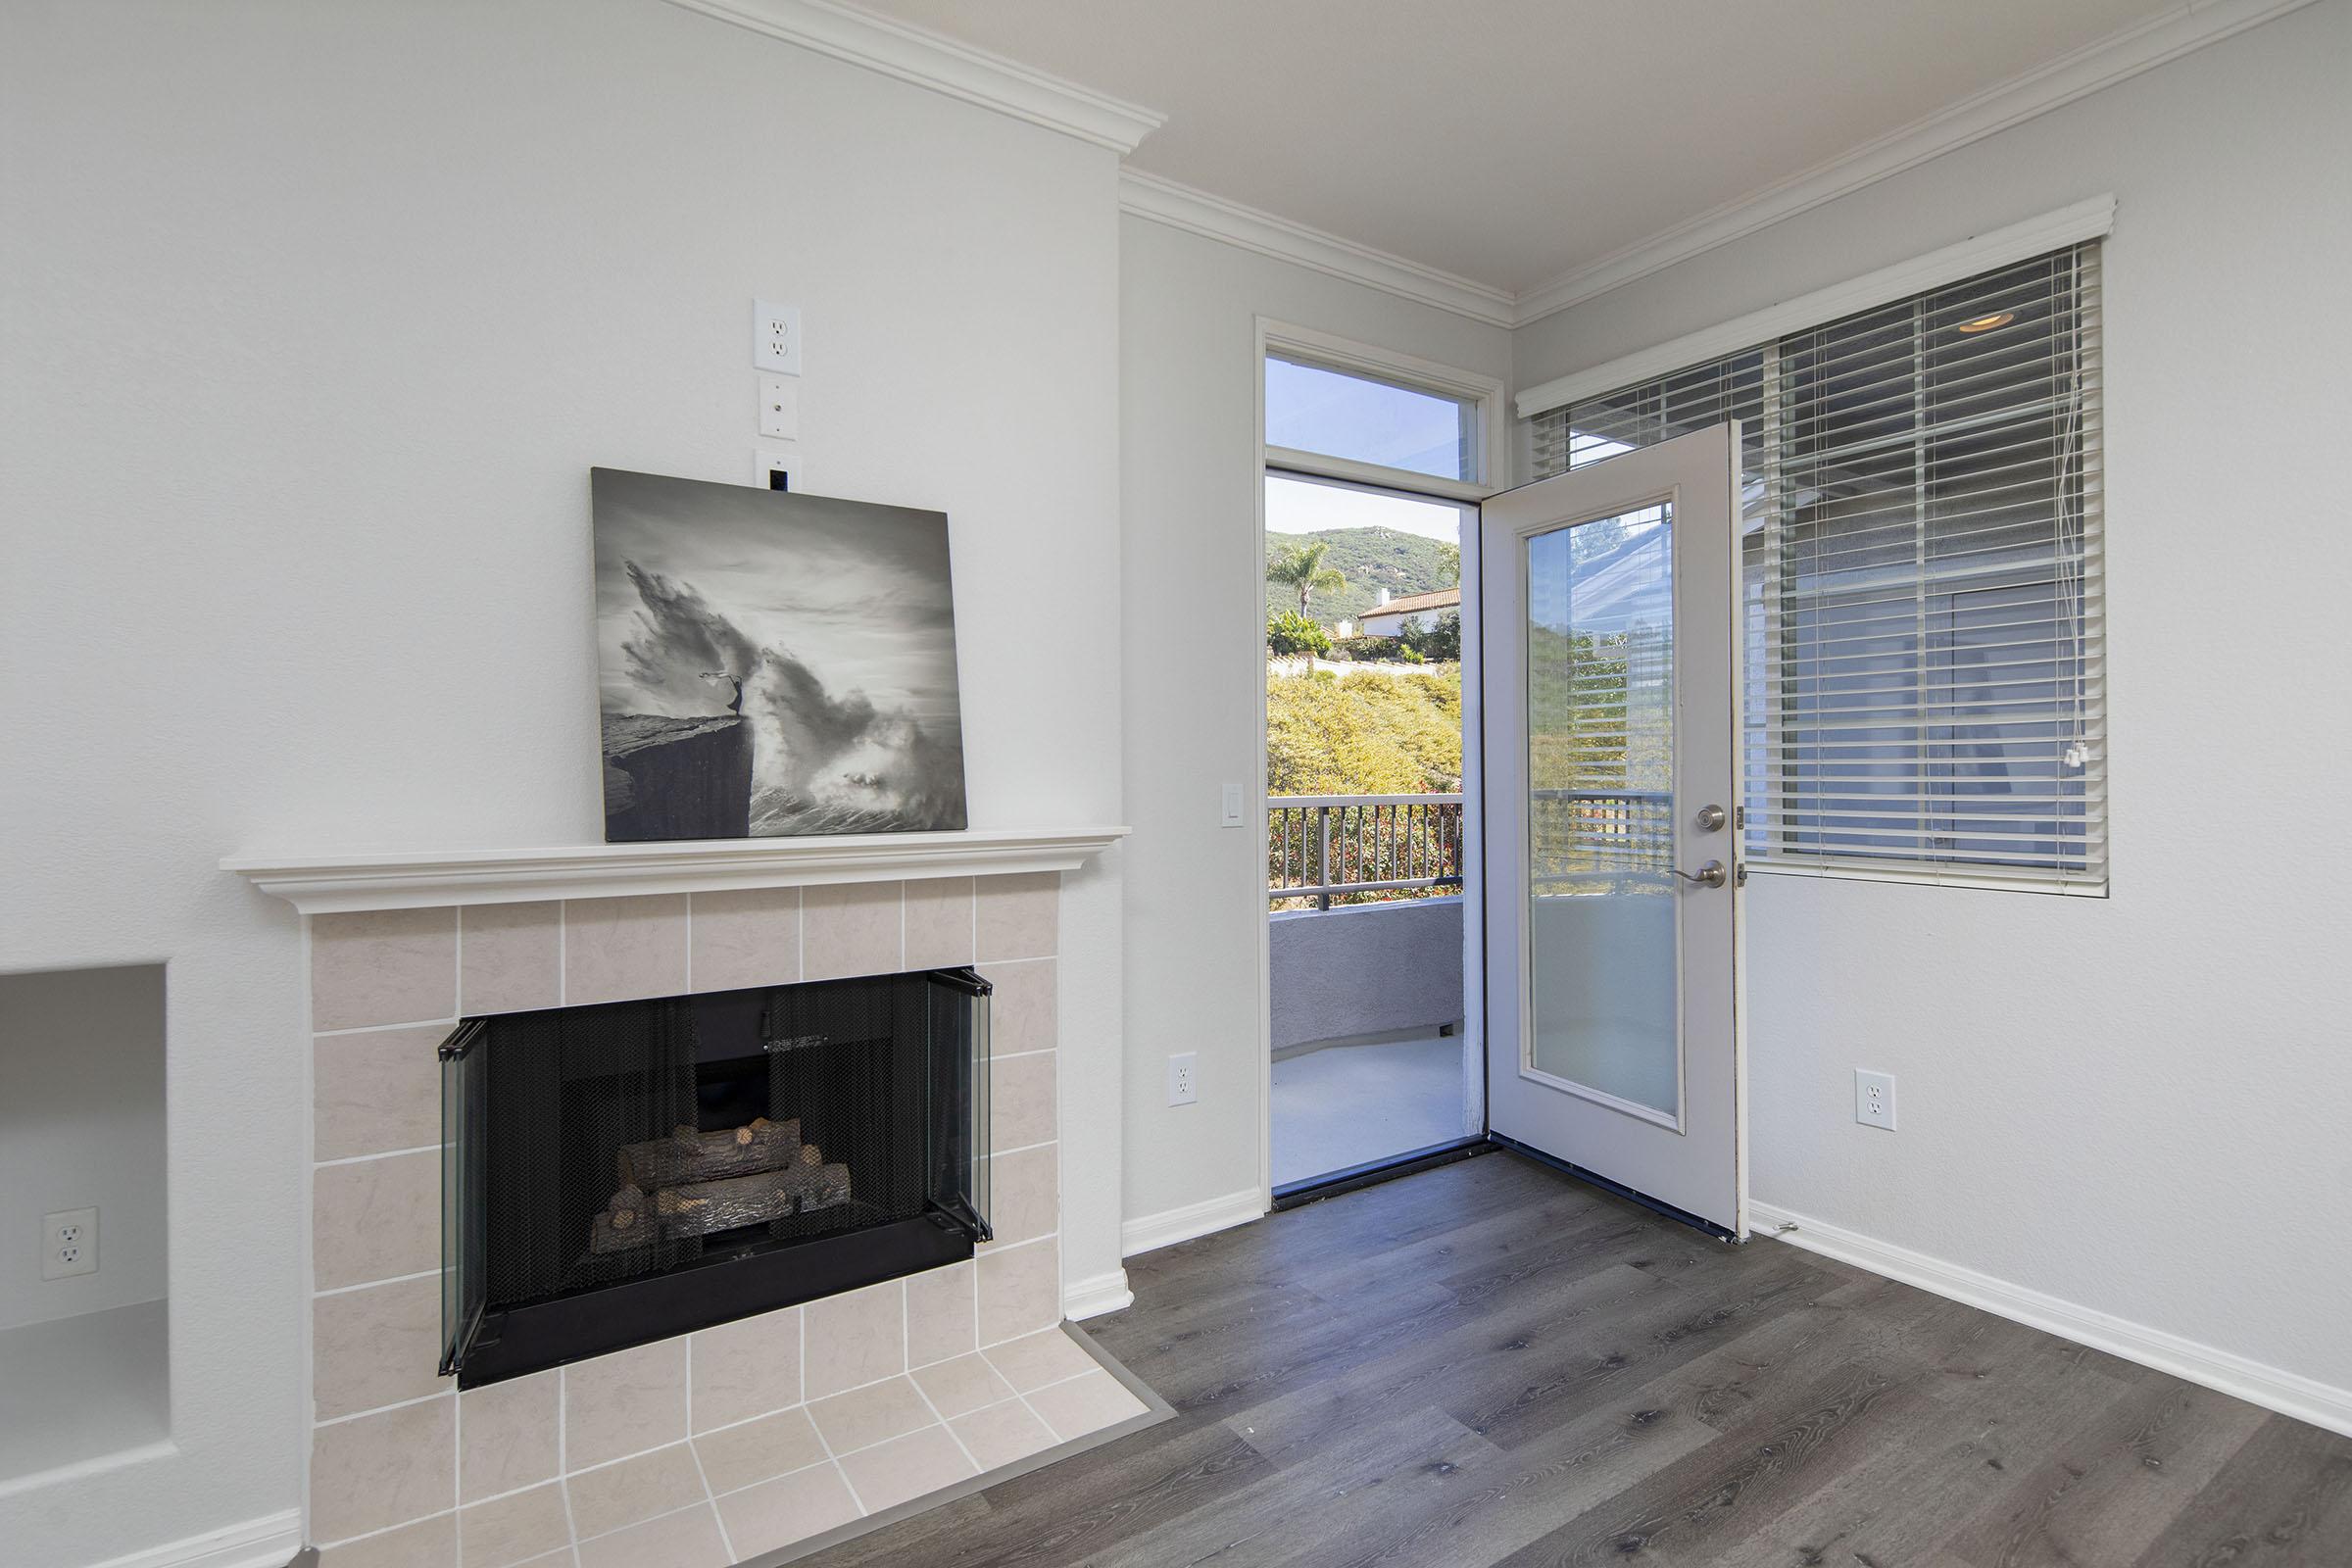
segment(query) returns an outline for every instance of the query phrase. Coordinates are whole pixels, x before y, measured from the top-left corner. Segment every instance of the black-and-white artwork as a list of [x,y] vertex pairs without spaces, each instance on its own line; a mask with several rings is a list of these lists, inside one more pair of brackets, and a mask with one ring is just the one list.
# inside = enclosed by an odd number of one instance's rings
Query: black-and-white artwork
[[600,468],[592,473],[607,841],[611,842],[961,829],[966,819],[947,517],[939,513]]

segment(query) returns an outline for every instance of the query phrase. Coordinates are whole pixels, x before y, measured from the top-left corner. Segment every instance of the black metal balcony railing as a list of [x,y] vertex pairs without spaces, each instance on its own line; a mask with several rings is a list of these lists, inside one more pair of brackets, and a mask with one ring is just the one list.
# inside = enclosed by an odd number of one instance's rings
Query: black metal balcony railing
[[1335,902],[1355,903],[1426,897],[1461,889],[1463,857],[1462,797],[1457,794],[1269,797],[1268,805],[1269,902],[1273,908],[1331,907]]
[[[1268,897],[1276,910],[1425,897],[1461,891],[1464,871],[1463,798],[1456,794],[1269,797],[1268,804]],[[1589,890],[1629,877],[1643,881],[1672,867],[1671,795],[1666,791],[1535,790],[1530,803],[1531,872],[1537,891],[1566,891],[1570,884]]]

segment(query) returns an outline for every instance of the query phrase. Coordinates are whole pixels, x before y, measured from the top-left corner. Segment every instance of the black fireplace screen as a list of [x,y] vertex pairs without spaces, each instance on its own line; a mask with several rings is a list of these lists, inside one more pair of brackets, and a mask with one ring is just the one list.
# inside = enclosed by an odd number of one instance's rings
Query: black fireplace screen
[[444,1048],[444,1369],[472,1387],[966,1257],[987,1233],[987,984],[968,968],[564,1008],[466,1020]]

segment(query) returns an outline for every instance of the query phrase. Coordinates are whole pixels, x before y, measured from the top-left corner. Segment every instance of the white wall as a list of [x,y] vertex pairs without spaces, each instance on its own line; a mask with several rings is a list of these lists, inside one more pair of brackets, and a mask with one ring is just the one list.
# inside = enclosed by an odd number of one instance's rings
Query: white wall
[[[1264,612],[1258,563],[1255,317],[1270,318],[1500,378],[1509,368],[1506,331],[1131,216],[1122,220],[1122,444],[1126,814],[1136,831],[1127,851],[1125,1212],[1131,1223],[1256,1189],[1262,1120],[1259,956],[1265,918],[1264,850],[1250,830],[1218,826],[1220,785],[1256,776]],[[1198,1104],[1165,1106],[1165,1057],[1198,1052]]]
[[[2351,764],[2352,674],[2340,645],[2352,536],[2344,524],[2344,366],[2352,357],[2344,258],[2352,253],[2352,2],[2328,0],[1521,331],[1518,379],[1529,385],[2105,190],[2121,200],[2105,262],[2107,523],[2114,892],[2106,901],[1759,876],[1749,888],[1753,1188],[1759,1200],[2350,1390],[2352,1258],[2337,1239],[2352,1185],[2352,860],[2336,818]],[[1859,1063],[1898,1075],[1901,1131],[1892,1136],[1852,1123],[1851,1071]]]
[[[13,4],[0,42],[2,517],[0,731],[12,738],[0,825],[8,850],[0,970],[169,959],[174,1455],[0,1501],[9,1559],[67,1568],[296,1505],[302,1477],[305,1038],[296,916],[216,866],[235,850],[554,844],[600,838],[587,474],[593,464],[741,482],[757,446],[747,322],[754,295],[801,304],[808,348],[802,417],[813,490],[951,513],[972,819],[978,825],[1111,821],[1119,813],[1117,227],[1113,154],[650,0],[167,4]],[[1064,1092],[1071,1127],[1064,1271],[1075,1279],[1117,1268],[1117,1200],[1096,1174],[1116,1164],[1121,892],[1116,860],[1071,879],[1064,901]]]
[[[165,976],[158,966],[0,975],[0,1329],[161,1299],[167,1287],[165,1041]],[[99,1269],[94,1273],[43,1280],[43,1216],[51,1211],[98,1207]]]

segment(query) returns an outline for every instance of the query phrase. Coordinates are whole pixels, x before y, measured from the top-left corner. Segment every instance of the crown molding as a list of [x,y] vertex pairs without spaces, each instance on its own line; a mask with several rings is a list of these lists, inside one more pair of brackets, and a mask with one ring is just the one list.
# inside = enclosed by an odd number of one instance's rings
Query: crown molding
[[1521,292],[1514,297],[1513,325],[1524,325],[1848,194],[2313,2],[2310,0],[2177,0],[2175,9],[2077,49],[1827,162]]
[[671,5],[777,38],[1126,155],[1165,121],[1163,115],[1041,72],[953,38],[830,0],[667,0]]
[[1157,176],[1127,168],[1120,176],[1120,206],[1126,213],[1491,324],[1508,328],[1515,320],[1512,296],[1507,292]]

